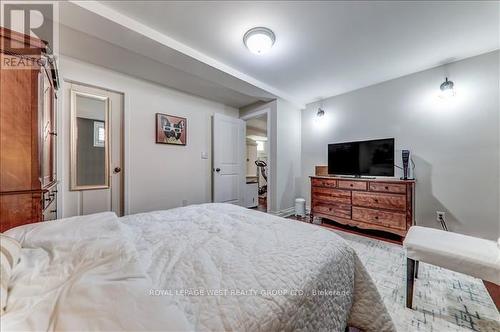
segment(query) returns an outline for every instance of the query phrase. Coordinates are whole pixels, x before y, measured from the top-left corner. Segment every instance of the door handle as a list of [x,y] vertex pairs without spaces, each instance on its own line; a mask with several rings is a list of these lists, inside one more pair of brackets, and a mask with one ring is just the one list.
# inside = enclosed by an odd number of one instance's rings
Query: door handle
[[221,169],[220,168],[216,168],[215,170],[216,172],[220,172]]
[[116,173],[120,173],[121,172],[121,168],[119,167],[115,167],[114,170],[115,175]]

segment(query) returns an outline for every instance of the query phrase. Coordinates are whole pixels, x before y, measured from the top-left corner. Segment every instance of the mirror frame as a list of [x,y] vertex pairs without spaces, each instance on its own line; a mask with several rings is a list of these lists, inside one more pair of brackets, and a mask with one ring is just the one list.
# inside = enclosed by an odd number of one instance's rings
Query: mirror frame
[[[72,89],[71,88],[70,111],[70,187],[70,191],[94,190],[99,189],[106,189],[110,188],[110,169],[109,165],[110,161],[109,122],[109,118],[110,102],[109,97],[82,92]],[[78,96],[81,96],[99,100],[105,102],[105,177],[105,183],[102,185],[78,185],[77,180],[77,135],[78,133],[76,117],[77,108],[76,101]]]

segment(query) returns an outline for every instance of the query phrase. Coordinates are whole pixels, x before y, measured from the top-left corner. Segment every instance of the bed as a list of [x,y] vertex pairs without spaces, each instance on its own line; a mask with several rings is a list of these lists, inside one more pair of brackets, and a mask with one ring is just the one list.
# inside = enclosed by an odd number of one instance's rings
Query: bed
[[394,325],[370,277],[352,248],[335,233],[316,226],[226,204],[200,204],[176,209],[138,214],[119,218],[111,212],[22,226],[4,233],[22,243],[21,259],[10,280],[6,311],[1,318],[1,330],[109,330],[284,331],[343,331],[347,325],[367,331],[395,331]]

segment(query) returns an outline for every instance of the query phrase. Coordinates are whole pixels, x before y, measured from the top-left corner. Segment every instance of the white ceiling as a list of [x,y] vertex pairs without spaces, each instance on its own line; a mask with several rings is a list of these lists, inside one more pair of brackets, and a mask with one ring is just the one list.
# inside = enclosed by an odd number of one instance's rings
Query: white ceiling
[[[197,1],[101,1],[104,5],[153,29],[198,52],[222,63],[272,88],[273,93],[280,92],[303,104],[322,98],[339,94],[460,59],[494,50],[500,48],[500,2],[473,1],[465,2],[441,1],[271,1],[267,2],[245,1],[232,2],[228,1],[207,2]],[[271,52],[263,56],[257,56],[247,51],[242,42],[243,32],[255,26],[267,26],[275,32],[277,40]]]
[[[170,45],[166,45],[165,40],[161,36],[149,34],[126,21],[116,19],[115,11],[111,13],[104,11],[107,7],[94,2],[86,1],[81,4],[66,2],[59,3],[59,54],[74,58],[132,76],[172,88],[237,108],[260,101],[268,101],[276,98],[276,95],[260,87],[205,62],[197,58],[180,51]],[[84,5],[95,5],[89,9]],[[63,79],[73,79],[70,77],[64,77],[63,71]]]

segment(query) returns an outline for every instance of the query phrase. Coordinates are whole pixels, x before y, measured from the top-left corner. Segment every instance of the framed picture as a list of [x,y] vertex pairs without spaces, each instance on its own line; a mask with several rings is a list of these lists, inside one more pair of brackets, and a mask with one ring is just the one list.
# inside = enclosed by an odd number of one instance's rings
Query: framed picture
[[186,118],[159,113],[156,113],[156,143],[163,144],[186,145],[187,141],[187,122]]

